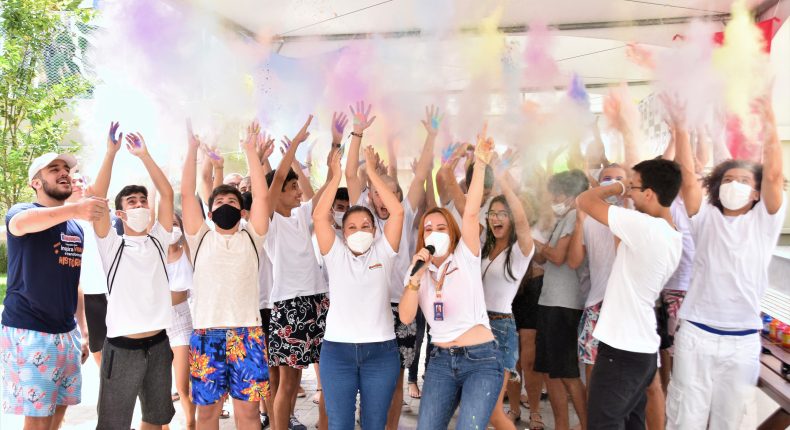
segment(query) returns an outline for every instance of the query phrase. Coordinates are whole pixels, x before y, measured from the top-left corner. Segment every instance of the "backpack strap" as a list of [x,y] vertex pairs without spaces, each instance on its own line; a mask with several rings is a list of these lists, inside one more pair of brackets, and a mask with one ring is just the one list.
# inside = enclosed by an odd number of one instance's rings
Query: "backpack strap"
[[246,229],[242,229],[247,235],[250,241],[256,256],[256,260],[258,264],[258,268],[260,268],[260,258],[258,250],[252,237],[250,233]]
[[121,244],[113,259],[107,274],[107,280],[108,294],[111,294],[112,286],[113,286],[115,277],[117,273],[120,261],[123,251],[125,247],[125,239],[122,239]]
[[195,270],[195,264],[197,261],[198,254],[201,246],[206,236],[206,235],[212,230],[208,229],[207,230],[203,235],[200,240],[194,254],[192,268],[193,266],[193,274]]
[[165,275],[169,284],[169,277],[167,273],[167,266],[165,262],[164,256],[166,255],[163,246],[159,240],[149,234],[148,236],[152,241],[156,247],[158,254],[160,257],[160,261],[162,262]]

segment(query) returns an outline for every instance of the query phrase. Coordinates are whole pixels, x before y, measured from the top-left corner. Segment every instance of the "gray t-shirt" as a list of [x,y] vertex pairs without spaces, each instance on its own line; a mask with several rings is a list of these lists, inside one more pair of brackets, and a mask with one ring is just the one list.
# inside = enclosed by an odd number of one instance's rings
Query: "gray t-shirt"
[[[557,265],[547,261],[544,268],[543,286],[539,300],[539,305],[544,306],[562,307],[574,309],[584,309],[585,296],[580,285],[580,279],[588,277],[587,257],[578,269],[572,270],[567,264]],[[575,226],[576,210],[572,209],[559,220],[550,236],[549,245],[555,247],[560,239],[573,233]]]

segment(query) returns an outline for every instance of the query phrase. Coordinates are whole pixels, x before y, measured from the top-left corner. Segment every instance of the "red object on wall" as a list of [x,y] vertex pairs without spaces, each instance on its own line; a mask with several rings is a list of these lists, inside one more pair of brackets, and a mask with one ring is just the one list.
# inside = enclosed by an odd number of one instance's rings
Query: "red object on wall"
[[[764,51],[768,53],[770,52],[772,38],[780,26],[781,22],[779,18],[774,17],[774,18],[759,22],[756,24],[763,34],[764,41],[765,41]],[[720,32],[716,32],[713,37],[714,41],[717,45],[721,45],[724,40],[724,31]]]
[[[772,39],[778,29],[781,25],[781,20],[775,17],[773,18],[759,22],[756,24],[760,29],[763,34],[763,37],[765,42],[764,51],[768,53],[770,52],[771,44]],[[724,42],[724,31],[714,33],[713,38],[715,44],[720,45]],[[673,38],[673,40],[679,39],[684,40],[684,36],[680,34],[676,34]]]

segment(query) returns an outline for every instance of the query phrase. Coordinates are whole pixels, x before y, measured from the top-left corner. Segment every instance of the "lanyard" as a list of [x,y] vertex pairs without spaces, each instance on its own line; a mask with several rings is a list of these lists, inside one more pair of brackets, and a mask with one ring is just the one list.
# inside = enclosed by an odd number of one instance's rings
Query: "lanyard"
[[449,267],[452,262],[453,261],[448,261],[444,268],[440,277],[438,281],[436,281],[435,290],[435,296],[437,300],[441,300],[442,296],[442,290],[446,275]]

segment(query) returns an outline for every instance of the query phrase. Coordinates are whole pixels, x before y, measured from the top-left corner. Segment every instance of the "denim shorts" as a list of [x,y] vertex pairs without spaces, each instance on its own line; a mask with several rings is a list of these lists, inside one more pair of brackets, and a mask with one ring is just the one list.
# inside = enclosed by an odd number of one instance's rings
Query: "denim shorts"
[[498,348],[502,356],[504,370],[510,373],[509,378],[518,380],[518,372],[516,368],[516,362],[518,361],[519,347],[519,339],[514,318],[511,314],[505,314],[489,311],[488,313],[490,326],[493,333],[498,344]]

